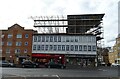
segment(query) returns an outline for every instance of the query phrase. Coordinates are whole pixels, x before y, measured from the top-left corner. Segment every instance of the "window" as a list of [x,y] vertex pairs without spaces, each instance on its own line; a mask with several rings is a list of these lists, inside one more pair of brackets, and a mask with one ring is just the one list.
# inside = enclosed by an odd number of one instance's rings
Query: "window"
[[21,46],[22,44],[22,42],[16,42],[16,46]]
[[50,45],[49,48],[50,51],[53,50],[53,45]]
[[57,42],[57,36],[54,36],[54,42]]
[[4,43],[3,41],[1,45],[2,45],[3,47]]
[[15,53],[20,53],[20,49],[15,49]]
[[96,46],[92,46],[93,51],[96,51]]
[[42,42],[45,42],[45,36],[42,36]]
[[10,53],[10,49],[8,47],[6,50],[6,53]]
[[57,45],[54,45],[54,51],[58,50],[57,49]]
[[13,35],[12,34],[8,34],[8,38],[12,38]]
[[83,47],[84,51],[87,51],[87,46],[85,44]]
[[65,45],[62,45],[62,51],[65,51]]
[[38,36],[38,42],[41,42],[41,36]]
[[91,51],[91,46],[89,44],[88,48],[88,51]]
[[48,45],[45,45],[45,49],[47,52],[48,49]]
[[25,34],[25,38],[28,38],[30,36],[27,34]]
[[69,37],[66,37],[66,42],[69,42]]
[[34,42],[37,42],[37,36],[34,36]]
[[69,45],[66,45],[66,51],[69,51]]
[[58,45],[58,51],[61,51],[61,45]]
[[74,46],[73,45],[69,46],[72,48],[69,50],[74,51]]
[[46,42],[49,42],[49,36],[46,36]]
[[50,36],[50,42],[53,42],[53,36]]
[[29,51],[26,49],[25,48],[24,53],[27,53]]
[[25,46],[28,46],[28,42],[25,42]]
[[75,51],[78,51],[78,45],[75,45]]
[[37,50],[40,50],[40,45],[37,45]]
[[12,46],[12,42],[7,42],[7,46]]
[[41,50],[44,50],[44,45],[42,45],[41,48]]
[[17,34],[17,37],[15,38],[22,38],[22,34]]
[[1,35],[1,38],[4,38],[5,35]]
[[82,51],[82,45],[79,45],[79,51]]
[[61,36],[58,36],[58,42],[61,42]]
[[36,45],[33,45],[33,50],[36,50]]

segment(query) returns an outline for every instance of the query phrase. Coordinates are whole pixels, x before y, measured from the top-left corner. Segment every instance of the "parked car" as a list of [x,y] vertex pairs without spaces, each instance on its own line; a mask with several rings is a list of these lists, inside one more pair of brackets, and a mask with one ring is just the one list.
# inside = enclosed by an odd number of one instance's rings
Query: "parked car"
[[64,65],[60,63],[49,62],[51,63],[47,63],[44,65],[48,68],[62,68],[62,69],[66,68],[66,65]]
[[120,64],[114,63],[112,63],[111,66],[113,67],[120,66]]
[[10,63],[7,61],[0,61],[0,66],[3,67],[14,67],[16,65],[14,63]]
[[35,68],[38,67],[38,64],[31,61],[23,61],[25,62],[21,62],[23,63],[21,64],[23,68],[26,67],[31,67]]

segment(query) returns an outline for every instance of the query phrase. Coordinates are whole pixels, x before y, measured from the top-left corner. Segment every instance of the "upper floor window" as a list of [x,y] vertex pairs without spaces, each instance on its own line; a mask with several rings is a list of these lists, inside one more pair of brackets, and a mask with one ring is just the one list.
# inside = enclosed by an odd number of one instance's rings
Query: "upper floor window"
[[21,46],[22,44],[22,42],[16,42],[16,46]]
[[42,42],[45,42],[45,36],[42,36]]
[[34,42],[37,42],[37,36],[34,36]]
[[22,38],[22,34],[17,34],[16,38]]
[[25,34],[25,38],[28,38],[30,36],[27,34]]
[[53,42],[53,36],[50,36],[50,42]]
[[26,49],[24,49],[24,53],[27,53],[29,51]]
[[58,36],[58,42],[61,42],[61,36]]
[[91,51],[91,46],[89,44],[88,48],[88,51]]
[[7,42],[7,46],[12,46],[12,42]]
[[57,42],[57,36],[54,36],[54,42]]
[[6,50],[6,53],[10,53],[10,49],[8,47]]
[[49,40],[49,36],[46,36],[46,42],[50,41]]
[[15,49],[15,53],[20,53],[20,49]]
[[83,51],[87,51],[87,45],[84,45],[83,49],[85,50]]
[[5,35],[3,34],[2,33],[1,38],[4,38]]
[[28,46],[28,42],[25,42],[25,46]]
[[66,51],[69,51],[69,45],[66,45]]
[[75,51],[78,51],[78,45],[75,45]]
[[79,45],[79,51],[82,51],[82,45]]
[[95,51],[96,51],[96,46],[92,46],[92,50]]
[[38,36],[38,42],[41,42],[41,36]]
[[13,35],[12,34],[8,34],[8,38],[12,38]]
[[36,45],[33,45],[33,50],[36,50]]

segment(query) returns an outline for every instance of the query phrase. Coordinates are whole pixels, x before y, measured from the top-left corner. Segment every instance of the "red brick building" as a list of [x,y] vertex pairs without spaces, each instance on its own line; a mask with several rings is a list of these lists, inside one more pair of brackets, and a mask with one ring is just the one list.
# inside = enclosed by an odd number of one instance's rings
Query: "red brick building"
[[23,60],[24,59],[31,59],[32,47],[32,37],[33,33],[38,32],[31,29],[24,29],[24,27],[19,26],[21,25],[15,24],[14,25],[8,28],[8,30],[2,30],[1,36],[2,42],[1,40],[2,56],[2,60],[7,60],[5,61],[13,62],[17,64],[17,63],[21,63]]

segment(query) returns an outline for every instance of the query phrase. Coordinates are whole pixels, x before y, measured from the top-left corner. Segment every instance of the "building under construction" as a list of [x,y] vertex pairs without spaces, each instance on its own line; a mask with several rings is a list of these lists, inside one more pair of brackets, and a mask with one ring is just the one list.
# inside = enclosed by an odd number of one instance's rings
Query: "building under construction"
[[86,66],[95,66],[97,62],[97,47],[101,46],[101,39],[103,39],[102,35],[103,33],[102,28],[102,24],[103,16],[106,14],[82,14],[78,15],[67,15],[67,17],[63,16],[48,16],[32,17],[34,21],[34,27],[38,28],[39,33],[33,35],[33,44],[32,59],[37,62],[44,63],[52,61],[57,62],[58,60],[61,61],[62,64],[64,64],[67,62],[68,64]]

